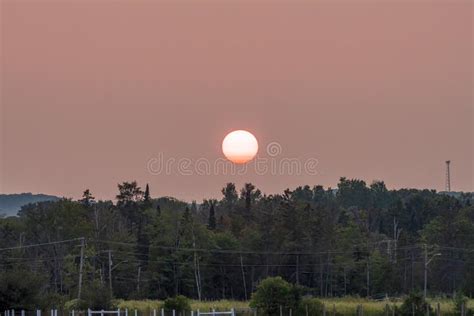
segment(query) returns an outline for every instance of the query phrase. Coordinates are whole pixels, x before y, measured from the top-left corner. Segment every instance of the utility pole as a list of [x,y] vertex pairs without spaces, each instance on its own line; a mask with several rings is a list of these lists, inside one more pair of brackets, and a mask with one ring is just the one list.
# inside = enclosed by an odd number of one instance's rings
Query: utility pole
[[299,255],[296,255],[296,284],[299,285]]
[[392,262],[397,263],[397,250],[398,240],[399,240],[402,229],[400,228],[398,228],[398,222],[394,216],[393,221],[393,233],[394,247],[393,258],[391,258]]
[[437,256],[439,256],[442,254],[438,253],[434,254],[429,260],[428,257],[428,251],[427,246],[428,245],[424,244],[424,289],[423,296],[425,301],[427,297],[427,286],[428,266],[431,261]]
[[112,259],[112,254],[111,256],[112,251],[110,250],[108,250],[109,268],[109,288],[111,297],[113,297],[112,277],[112,273],[120,264],[129,262],[127,261],[129,260],[125,260],[118,263],[114,266],[111,264],[113,264]]
[[113,297],[112,279],[112,261],[111,250],[108,250],[108,254],[109,266],[108,270],[109,278],[109,289],[111,297]]
[[82,299],[81,298],[82,287],[83,273],[84,258],[84,254],[85,240],[83,236],[81,239],[80,262],[79,272],[78,291],[78,300]]
[[138,267],[137,283],[137,292],[141,291],[140,290],[140,282],[141,270],[141,266]]
[[195,237],[194,230],[194,226],[193,224],[192,229],[193,244],[194,254],[193,252],[194,269],[195,279],[197,292],[198,296],[198,300],[201,301],[201,278],[200,273],[199,260],[195,249],[196,249]]
[[424,289],[423,296],[424,300],[426,300],[427,294],[427,278],[428,256],[427,247],[425,243],[424,248]]
[[240,253],[240,262],[242,277],[243,281],[244,293],[246,302],[247,300],[247,290],[245,274],[243,263],[242,253],[241,255]]
[[367,285],[367,296],[369,299],[370,295],[370,254],[367,258],[367,263],[366,261],[367,267],[366,266],[367,273],[366,277]]

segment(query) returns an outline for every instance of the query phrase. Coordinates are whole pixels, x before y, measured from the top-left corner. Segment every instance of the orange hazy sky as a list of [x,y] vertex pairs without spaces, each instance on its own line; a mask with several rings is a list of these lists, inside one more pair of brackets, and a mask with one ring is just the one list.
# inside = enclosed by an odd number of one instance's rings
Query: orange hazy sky
[[[405,0],[265,1],[235,0],[225,1],[39,0],[0,0],[1,20],[1,144],[0,193],[39,192],[78,198],[87,187],[99,198],[114,198],[117,183],[136,179],[142,187],[149,182],[153,196],[171,195],[188,200],[219,196],[219,190],[227,182],[252,182],[268,194],[305,184],[319,184],[335,187],[340,177],[384,180],[389,188],[411,187],[443,190],[445,177],[444,160],[452,160],[452,190],[473,191],[473,20],[474,2],[469,0]],[[258,174],[251,170],[242,175],[182,175],[177,172],[155,175],[148,171],[147,162],[154,157],[214,160],[223,157],[220,146],[225,134],[235,129],[248,129],[258,138],[262,157],[267,143],[278,142],[282,148],[281,158],[318,159],[317,174]]]

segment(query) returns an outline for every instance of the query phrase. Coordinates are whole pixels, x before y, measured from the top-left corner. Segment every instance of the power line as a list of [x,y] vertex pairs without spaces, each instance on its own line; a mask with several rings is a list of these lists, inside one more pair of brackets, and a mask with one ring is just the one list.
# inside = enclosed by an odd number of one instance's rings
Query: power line
[[[192,248],[184,247],[180,248],[171,246],[145,245],[137,243],[130,243],[105,240],[92,239],[88,241],[109,244],[122,245],[132,247],[167,250],[185,252],[205,252],[210,253],[233,254],[279,255],[314,255],[337,254],[347,254],[354,253],[356,250],[344,250],[346,251],[330,250],[313,252],[297,251],[257,251],[233,249],[226,249]],[[14,250],[45,246],[75,242],[83,240],[81,237],[72,239],[35,244],[3,248],[0,248],[0,251]],[[470,252],[474,252],[474,248],[469,248],[446,246],[433,244],[428,246],[435,248]],[[397,251],[404,250],[421,249],[423,245],[419,244],[413,244],[400,247],[397,248]],[[352,245],[352,249],[360,246],[366,246],[367,244],[380,245],[388,240],[381,240],[383,241],[357,244]],[[146,256],[149,254],[130,252],[130,254]]]
[[[103,243],[143,248],[169,250],[173,251],[194,252],[220,253],[225,254],[247,254],[270,255],[313,255],[336,254],[347,254],[354,253],[354,250],[338,251],[330,250],[315,252],[298,252],[292,251],[286,252],[264,251],[255,251],[232,249],[217,249],[195,248],[166,246],[148,245],[112,241],[102,240],[93,239],[92,242],[96,242]],[[399,247],[398,250],[403,250],[419,248],[421,247],[418,245],[411,245],[413,246]],[[366,244],[360,244],[356,245],[353,245],[353,248],[360,246],[366,246]],[[374,244],[380,244],[387,241],[380,241],[382,242],[371,243]]]
[[82,238],[77,238],[73,239],[59,241],[56,241],[52,242],[35,244],[18,246],[14,247],[2,248],[0,248],[0,251],[14,250],[21,249],[29,248],[38,247],[44,246],[57,244],[68,243],[82,240]]

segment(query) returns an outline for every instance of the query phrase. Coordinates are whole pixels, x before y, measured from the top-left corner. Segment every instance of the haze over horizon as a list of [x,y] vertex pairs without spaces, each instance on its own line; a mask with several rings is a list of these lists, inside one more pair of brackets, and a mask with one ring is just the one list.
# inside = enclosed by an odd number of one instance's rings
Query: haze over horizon
[[[0,103],[1,107],[0,193],[34,192],[78,198],[87,187],[99,199],[113,199],[117,193],[117,183],[135,180],[143,187],[149,182],[152,196],[174,196],[188,201],[220,196],[220,189],[228,182],[235,182],[239,188],[247,181],[269,194],[306,184],[336,187],[339,177],[358,178],[366,181],[383,180],[389,188],[423,188],[444,190],[445,160],[451,160],[452,191],[474,191],[473,92],[473,1],[412,1],[394,2],[344,1],[337,2],[281,1],[231,2],[158,1],[154,2],[100,1],[75,2],[5,0],[0,2]],[[281,158],[318,159],[317,174],[287,175],[259,175],[252,171],[240,176],[219,174],[186,176],[179,173],[152,175],[147,168],[148,159],[163,154],[165,158],[222,159],[221,143],[226,133],[236,129],[247,129],[257,137],[260,147],[259,156],[268,157],[265,146],[275,141],[282,147]]]

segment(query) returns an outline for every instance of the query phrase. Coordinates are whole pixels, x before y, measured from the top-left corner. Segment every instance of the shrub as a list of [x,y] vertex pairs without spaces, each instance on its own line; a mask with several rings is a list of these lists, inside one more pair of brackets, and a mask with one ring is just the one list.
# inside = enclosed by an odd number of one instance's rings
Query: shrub
[[402,305],[397,310],[397,314],[409,316],[423,316],[427,314],[427,308],[432,315],[432,308],[423,298],[422,294],[418,293],[412,293],[406,297]]
[[303,298],[300,303],[296,314],[294,315],[306,315],[306,307],[308,310],[308,314],[311,315],[322,315],[323,313],[323,308],[324,304],[318,299],[309,297],[307,298]]
[[94,281],[85,287],[81,297],[82,299],[78,304],[78,309],[85,309],[89,308],[98,310],[103,309],[109,309],[111,306],[111,299],[110,290],[105,286],[98,281]]
[[80,300],[76,298],[65,302],[64,304],[64,308],[66,311],[79,310],[83,309],[87,304],[87,303],[82,300]]
[[164,308],[167,312],[168,311],[176,310],[179,314],[184,313],[191,310],[190,302],[188,298],[184,296],[180,295],[179,295],[173,298],[167,298],[164,303]]
[[468,315],[469,316],[474,315],[474,311],[468,309],[468,297],[467,297],[461,292],[457,292],[453,300],[454,300],[454,310],[456,315],[463,315],[462,312],[464,307],[464,315]]
[[301,291],[299,288],[292,285],[280,277],[269,277],[264,280],[258,285],[256,290],[252,295],[250,306],[253,308],[258,308],[260,312],[266,315],[277,315],[281,306],[286,309],[290,308],[294,310],[298,307],[301,300]]
[[52,308],[54,308],[59,309],[63,307],[67,300],[67,296],[64,296],[57,293],[45,292],[47,293],[40,294],[39,299],[40,301],[36,307],[36,308],[46,310]]

